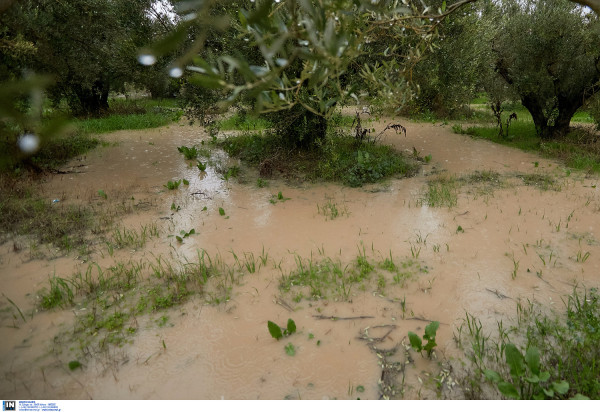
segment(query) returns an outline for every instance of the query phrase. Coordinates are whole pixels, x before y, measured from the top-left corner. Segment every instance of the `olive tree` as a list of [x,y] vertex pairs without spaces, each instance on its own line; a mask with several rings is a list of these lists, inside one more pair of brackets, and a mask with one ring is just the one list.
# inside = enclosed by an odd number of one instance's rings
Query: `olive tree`
[[108,95],[110,91],[120,87],[127,81],[132,81],[138,76],[143,74],[143,68],[136,63],[138,48],[152,40],[153,23],[148,12],[152,0],[76,0],[64,1],[42,0],[24,0],[13,3],[2,15],[2,25],[8,38],[23,39],[32,45],[33,51],[15,70],[17,77],[24,69],[49,76],[55,81],[48,89],[49,95],[57,101],[65,97],[73,111],[79,114],[96,114],[108,108]]
[[[290,132],[304,130],[300,137],[310,146],[324,138],[328,120],[338,105],[368,97],[398,101],[412,93],[406,73],[410,70],[409,66],[424,54],[436,36],[438,27],[445,18],[461,6],[475,0],[463,0],[452,3],[438,2],[439,7],[431,8],[421,1],[353,0],[257,0],[247,1],[218,2],[214,1],[186,2],[181,26],[153,52],[160,52],[164,45],[185,37],[186,30],[193,26],[201,27],[195,43],[178,63],[191,72],[190,81],[204,88],[218,90],[223,97],[221,107],[228,107],[243,98],[252,100],[255,110],[260,113],[279,112]],[[229,39],[239,42],[235,50],[205,47],[212,33],[220,31]],[[409,34],[419,39],[403,49],[403,41]],[[372,46],[387,43],[378,50]],[[189,8],[192,3],[198,4],[196,8]]]
[[531,114],[538,134],[545,139],[563,136],[569,129],[570,121],[575,112],[597,91],[600,78],[600,24],[596,15],[586,13],[584,9],[565,0],[550,1],[546,0],[506,0],[495,6],[490,18],[490,26],[496,26],[492,40],[492,54],[494,70],[519,97],[523,105]]

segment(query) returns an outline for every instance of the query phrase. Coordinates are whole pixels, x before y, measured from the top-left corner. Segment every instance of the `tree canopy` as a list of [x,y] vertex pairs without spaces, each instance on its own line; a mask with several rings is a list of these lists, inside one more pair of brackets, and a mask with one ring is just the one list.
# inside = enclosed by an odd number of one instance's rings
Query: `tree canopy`
[[64,1],[42,0],[25,0],[14,3],[2,16],[2,27],[6,41],[10,44],[30,47],[17,64],[10,68],[11,73],[5,73],[6,77],[18,78],[24,69],[43,75],[48,75],[55,82],[48,90],[50,95],[56,102],[65,97],[73,111],[80,114],[93,114],[108,108],[108,91],[118,89],[127,81],[132,81],[144,75],[143,68],[135,62],[139,48],[153,40],[153,23],[147,12],[152,0],[76,0]]
[[585,101],[597,91],[600,78],[600,25],[597,16],[587,13],[580,7],[566,1],[532,0],[523,1],[507,0],[495,6],[488,17],[488,24],[492,33],[492,63],[495,71],[519,97],[522,103],[532,115],[538,134],[544,138],[561,137],[569,128],[570,121],[577,109],[583,105]]

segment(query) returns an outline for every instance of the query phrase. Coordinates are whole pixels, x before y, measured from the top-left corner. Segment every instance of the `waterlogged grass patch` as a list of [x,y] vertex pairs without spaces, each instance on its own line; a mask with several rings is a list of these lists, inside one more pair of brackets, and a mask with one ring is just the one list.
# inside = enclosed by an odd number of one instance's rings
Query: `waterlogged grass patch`
[[[130,343],[143,321],[153,322],[148,316],[184,303],[191,296],[197,296],[210,304],[219,304],[230,299],[232,287],[239,283],[239,279],[249,272],[241,265],[229,265],[218,255],[211,256],[204,251],[199,251],[196,260],[170,260],[160,257],[150,260],[119,262],[107,268],[103,268],[95,263],[90,264],[86,269],[76,273],[69,278],[54,276],[49,279],[48,286],[38,293],[38,305],[43,310],[76,308],[75,324],[70,333],[62,334],[55,339],[60,346],[69,346],[80,351],[85,356],[106,350],[111,346],[119,346]],[[289,324],[286,330],[292,333],[293,327]]]
[[517,174],[517,177],[521,179],[525,185],[529,186],[533,186],[539,188],[540,190],[547,191],[547,190],[560,191],[561,187],[559,183],[551,176],[544,174],[533,173],[535,174]]
[[[460,125],[454,125],[452,129],[454,133],[466,134],[492,141],[496,143],[524,150],[538,153],[548,158],[558,159],[564,161],[567,167],[585,171],[591,173],[600,173],[600,144],[595,133],[583,128],[574,128],[565,136],[558,140],[552,141],[544,141],[537,136],[534,125],[528,112],[518,113],[519,120],[511,123],[508,135],[504,137],[500,136],[497,128],[493,126],[478,126],[465,129]],[[587,119],[590,117],[582,115],[579,119]]]
[[218,126],[220,130],[235,130],[248,131],[263,130],[272,127],[271,122],[266,119],[262,117],[258,117],[245,113],[240,112],[233,115],[222,120],[218,122]]
[[391,257],[380,261],[373,260],[367,257],[363,250],[359,249],[359,253],[355,260],[343,265],[341,261],[326,257],[320,260],[304,259],[299,256],[295,256],[296,268],[287,273],[282,273],[279,286],[282,292],[295,294],[294,301],[299,302],[303,299],[331,299],[343,301],[349,300],[354,294],[371,288],[381,294],[386,296],[390,285],[404,287],[407,281],[413,278],[418,274],[425,274],[429,270],[414,259],[408,259],[396,264]]
[[317,208],[318,214],[323,215],[326,220],[333,220],[340,216],[348,216],[350,215],[346,206],[338,206],[332,199],[328,199],[325,203],[321,205],[317,204]]
[[287,177],[313,180],[336,181],[352,187],[358,187],[368,183],[373,183],[392,176],[413,176],[419,168],[418,163],[398,152],[390,146],[365,142],[358,145],[354,137],[338,133],[331,133],[326,144],[318,145],[310,149],[290,150],[284,138],[268,133],[250,133],[229,137],[218,143],[230,156],[234,156],[257,167],[262,177],[269,177],[276,171]]
[[423,203],[431,207],[446,207],[451,208],[457,206],[458,192],[458,184],[455,178],[440,176],[428,181],[427,191],[423,194],[420,200]]
[[149,239],[159,237],[159,231],[155,222],[150,224],[141,226],[139,230],[124,228],[116,228],[112,233],[112,237],[106,244],[111,248],[125,249],[124,248],[140,249],[144,247]]

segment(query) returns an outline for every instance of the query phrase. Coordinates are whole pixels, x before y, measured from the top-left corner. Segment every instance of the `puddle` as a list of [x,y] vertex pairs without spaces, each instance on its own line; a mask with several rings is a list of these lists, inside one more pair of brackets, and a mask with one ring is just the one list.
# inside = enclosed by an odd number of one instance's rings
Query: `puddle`
[[[9,243],[0,246],[0,273],[4,294],[22,310],[26,323],[4,296],[0,308],[3,341],[0,345],[0,366],[4,372],[0,391],[2,398],[64,399],[377,399],[383,396],[430,399],[442,395],[425,373],[428,362],[405,349],[409,330],[421,334],[430,319],[440,321],[437,350],[440,361],[462,356],[451,336],[467,312],[480,318],[485,327],[496,328],[496,320],[514,318],[516,302],[531,300],[560,311],[563,296],[571,292],[574,284],[596,287],[600,285],[600,246],[598,239],[600,196],[596,181],[574,173],[568,178],[560,165],[522,152],[451,133],[448,127],[403,121],[408,135],[387,134],[384,140],[402,150],[433,156],[419,176],[358,189],[329,184],[289,186],[274,179],[265,189],[224,180],[216,169],[238,164],[212,148],[214,163],[203,174],[177,151],[177,146],[200,146],[205,134],[197,126],[177,125],[153,130],[117,132],[106,136],[111,144],[74,161],[66,174],[54,176],[42,188],[49,201],[57,197],[65,204],[134,202],[148,206],[123,217],[120,225],[132,229],[155,223],[160,235],[141,250],[98,251],[90,258],[104,268],[120,261],[148,261],[161,257],[181,262],[196,259],[199,248],[234,265],[235,258],[267,256],[264,268],[245,275],[233,289],[227,302],[212,306],[195,297],[171,310],[138,317],[139,329],[130,343],[82,360],[83,368],[70,371],[66,364],[77,355],[53,340],[70,329],[76,311],[34,312],[35,295],[52,275],[67,277],[89,265],[71,256],[48,260],[31,260],[26,251],[15,253]],[[378,263],[391,256],[396,263],[417,262],[421,269],[400,285],[388,273],[383,290],[378,289],[376,278],[365,290],[351,289],[351,302],[294,300],[294,294],[282,294],[278,287],[282,274],[294,268],[296,256],[317,261],[324,256],[349,265],[362,253]],[[430,208],[421,201],[432,172],[461,178],[475,171],[497,171],[509,184],[484,194],[460,188],[456,208]],[[560,191],[543,191],[519,181],[515,174],[551,174],[560,186]],[[292,317],[298,326],[297,333],[278,342],[267,331],[268,319],[283,326]],[[405,379],[405,393],[381,390],[380,382],[389,382],[392,365]],[[182,179],[190,183],[170,191],[163,185]],[[339,213],[334,220],[324,212],[326,204],[335,205]],[[443,397],[460,397],[459,389],[445,388]],[[285,346],[290,343],[295,347],[295,356],[286,355]],[[195,230],[181,242],[174,237]],[[276,199],[279,191],[287,201]],[[156,319],[167,316],[161,326]],[[99,189],[108,195],[102,200]]]

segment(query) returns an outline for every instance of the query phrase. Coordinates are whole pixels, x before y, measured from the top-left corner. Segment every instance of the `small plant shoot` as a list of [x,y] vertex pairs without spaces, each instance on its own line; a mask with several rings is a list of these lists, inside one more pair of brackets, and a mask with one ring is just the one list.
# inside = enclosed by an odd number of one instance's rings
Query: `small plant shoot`
[[422,339],[417,335],[413,332],[409,332],[408,335],[411,346],[416,352],[422,353],[422,351],[426,351],[429,358],[433,350],[437,345],[436,341],[435,341],[437,329],[439,328],[439,321],[434,321],[426,326],[424,336],[423,334],[423,339],[428,341],[424,346]]
[[296,332],[296,324],[292,319],[288,319],[287,326],[286,328],[283,328],[271,321],[268,321],[268,328],[269,332],[274,339],[278,340],[283,337],[287,337]]

